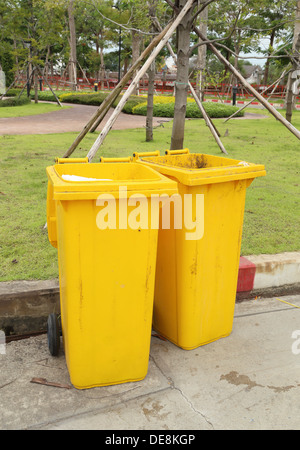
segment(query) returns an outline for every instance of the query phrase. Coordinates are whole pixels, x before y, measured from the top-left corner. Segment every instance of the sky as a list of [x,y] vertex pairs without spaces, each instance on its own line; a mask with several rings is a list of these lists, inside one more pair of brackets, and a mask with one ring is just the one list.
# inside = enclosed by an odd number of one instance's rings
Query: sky
[[[259,65],[263,68],[266,62],[266,59],[251,59],[248,57],[263,56],[259,54],[254,52],[249,54],[241,53],[240,56],[241,56],[249,58],[249,63],[250,61],[252,65]],[[261,39],[260,42],[261,47],[266,50],[268,49],[269,45],[269,39]]]

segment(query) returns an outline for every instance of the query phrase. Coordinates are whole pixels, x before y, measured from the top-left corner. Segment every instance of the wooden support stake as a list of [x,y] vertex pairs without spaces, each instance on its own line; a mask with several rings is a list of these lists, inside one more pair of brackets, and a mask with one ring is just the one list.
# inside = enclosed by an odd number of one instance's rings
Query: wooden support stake
[[168,31],[171,25],[171,22],[157,37],[153,39],[153,40],[140,56],[138,60],[132,66],[114,89],[105,99],[96,111],[64,155],[63,158],[68,158],[74,151],[78,145],[85,136],[91,129],[95,125],[96,128],[100,123],[100,119],[103,120],[103,119],[114,102],[122,91],[124,87],[130,79],[132,75],[140,66],[143,62],[146,57],[147,57]]
[[81,66],[79,62],[77,60],[77,63],[82,73],[84,79],[85,78],[87,82],[88,85],[90,83],[87,77],[84,72],[84,71]]
[[196,102],[199,108],[202,113],[206,123],[214,137],[220,148],[222,152],[228,155],[228,154],[221,141],[218,134],[206,112],[192,85],[190,83],[190,88]]
[[50,84],[49,85],[47,78],[46,80],[39,66],[37,66],[37,69],[40,74],[42,78],[46,83],[50,89],[56,100],[58,104],[58,105],[62,107],[62,105],[58,98],[54,92]]
[[157,56],[166,44],[190,8],[193,6],[194,0],[187,0],[185,5],[180,12],[161,41],[159,43],[137,74],[126,92],[115,109],[112,115],[109,119],[107,123],[91,148],[87,156],[90,162],[92,161],[103,142],[108,133],[112,127],[118,116],[122,110],[128,99],[138,84],[140,79],[149,68],[152,62]]
[[21,73],[19,73],[18,77],[14,79],[14,80],[5,92],[1,95],[0,100],[2,100],[6,95],[19,80],[21,76]]
[[[211,50],[218,58],[232,73],[251,93],[255,97],[256,97],[265,108],[279,121],[293,134],[300,140],[300,131],[297,129],[289,122],[260,94],[245,80],[238,70],[236,70],[216,48],[213,44],[208,42],[207,45]],[[198,28],[194,26],[194,30],[199,37],[205,42],[205,37]]]
[[[278,85],[282,78],[286,75],[286,71],[284,69],[284,71],[280,78],[272,84],[265,89],[262,93],[263,94],[271,87],[274,85],[275,85],[270,95],[267,99],[268,100],[269,100],[276,89]],[[255,99],[252,99],[251,101],[244,105],[230,116],[223,122],[225,123],[231,119],[231,118],[235,117],[238,113],[246,108],[253,103]]]
[[26,82],[19,94],[17,98],[17,99],[21,99],[20,98],[24,91],[27,86],[28,82],[31,86],[32,79],[35,69],[34,67],[33,70],[32,70],[30,75],[26,80]]

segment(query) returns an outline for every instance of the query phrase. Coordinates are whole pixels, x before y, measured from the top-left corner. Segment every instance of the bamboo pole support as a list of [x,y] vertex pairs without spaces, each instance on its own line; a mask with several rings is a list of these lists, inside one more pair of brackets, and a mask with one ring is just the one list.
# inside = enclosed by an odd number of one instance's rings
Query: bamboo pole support
[[59,106],[62,107],[62,105],[52,88],[48,81],[44,76],[39,66],[37,66],[37,69],[40,74],[42,78],[47,84],[51,92],[54,96]]
[[[249,84],[239,72],[240,71],[236,70],[216,48],[212,43],[208,42],[207,44],[210,49],[218,58],[232,73],[244,86],[248,91],[250,91],[253,96],[257,98],[264,107],[279,121],[293,134],[300,140],[300,131],[296,128],[281,115],[270,103]],[[194,26],[194,30],[199,37],[204,41],[206,40],[204,35],[200,31],[197,27]]]
[[23,87],[18,95],[17,99],[21,99],[20,98],[24,91],[27,86],[27,82],[28,83],[31,85],[32,80],[35,69],[33,68],[29,76],[27,77],[25,85]]
[[94,125],[97,127],[103,119],[114,102],[122,91],[123,88],[127,83],[130,79],[132,75],[140,66],[150,53],[165,35],[173,23],[169,23],[165,29],[156,37],[152,41],[149,45],[144,51],[136,62],[128,71],[110,94],[106,98],[99,107],[88,122],[72,144],[67,151],[63,156],[65,158],[69,157],[74,151],[78,145],[81,141],[91,129]]
[[[265,89],[262,93],[263,95],[270,87],[274,86],[274,87],[270,95],[267,99],[268,100],[269,100],[276,89],[278,85],[282,78],[286,75],[286,71],[284,69],[284,71],[280,78],[272,84]],[[253,103],[255,99],[252,99],[251,101],[244,105],[224,121],[224,124],[232,118],[236,116],[239,112],[243,110],[249,106]]]
[[166,44],[177,27],[189,9],[193,6],[194,0],[188,0],[166,33],[142,67],[137,74],[126,92],[115,109],[111,117],[110,117],[102,131],[91,148],[87,156],[88,156],[89,162],[91,162],[95,156],[98,150],[104,141],[107,135],[127,101],[129,97],[146,71],[148,70],[152,62],[157,56]]
[[199,108],[202,113],[206,123],[220,148],[222,152],[228,155],[228,153],[223,145],[215,128],[207,114],[203,106],[194,89],[192,85],[190,83],[190,88],[196,102]]
[[1,95],[0,100],[2,100],[6,95],[13,87],[19,80],[21,76],[21,73],[19,73],[19,74],[14,80],[5,92]]

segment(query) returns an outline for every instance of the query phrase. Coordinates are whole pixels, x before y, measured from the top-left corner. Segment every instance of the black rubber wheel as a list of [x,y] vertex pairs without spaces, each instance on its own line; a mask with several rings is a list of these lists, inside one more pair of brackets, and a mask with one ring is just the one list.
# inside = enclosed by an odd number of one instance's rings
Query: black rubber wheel
[[57,356],[59,352],[60,346],[60,330],[58,318],[56,314],[55,313],[51,313],[48,317],[47,327],[47,331],[48,345],[50,353],[53,356]]

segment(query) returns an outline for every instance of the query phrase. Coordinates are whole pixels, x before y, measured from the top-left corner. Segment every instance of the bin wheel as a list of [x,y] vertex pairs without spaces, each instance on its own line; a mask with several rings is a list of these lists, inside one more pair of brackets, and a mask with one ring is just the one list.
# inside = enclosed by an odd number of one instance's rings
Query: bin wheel
[[48,317],[47,326],[47,331],[48,345],[50,353],[53,356],[57,356],[59,352],[60,346],[60,330],[58,318],[56,314],[55,313],[51,313]]

